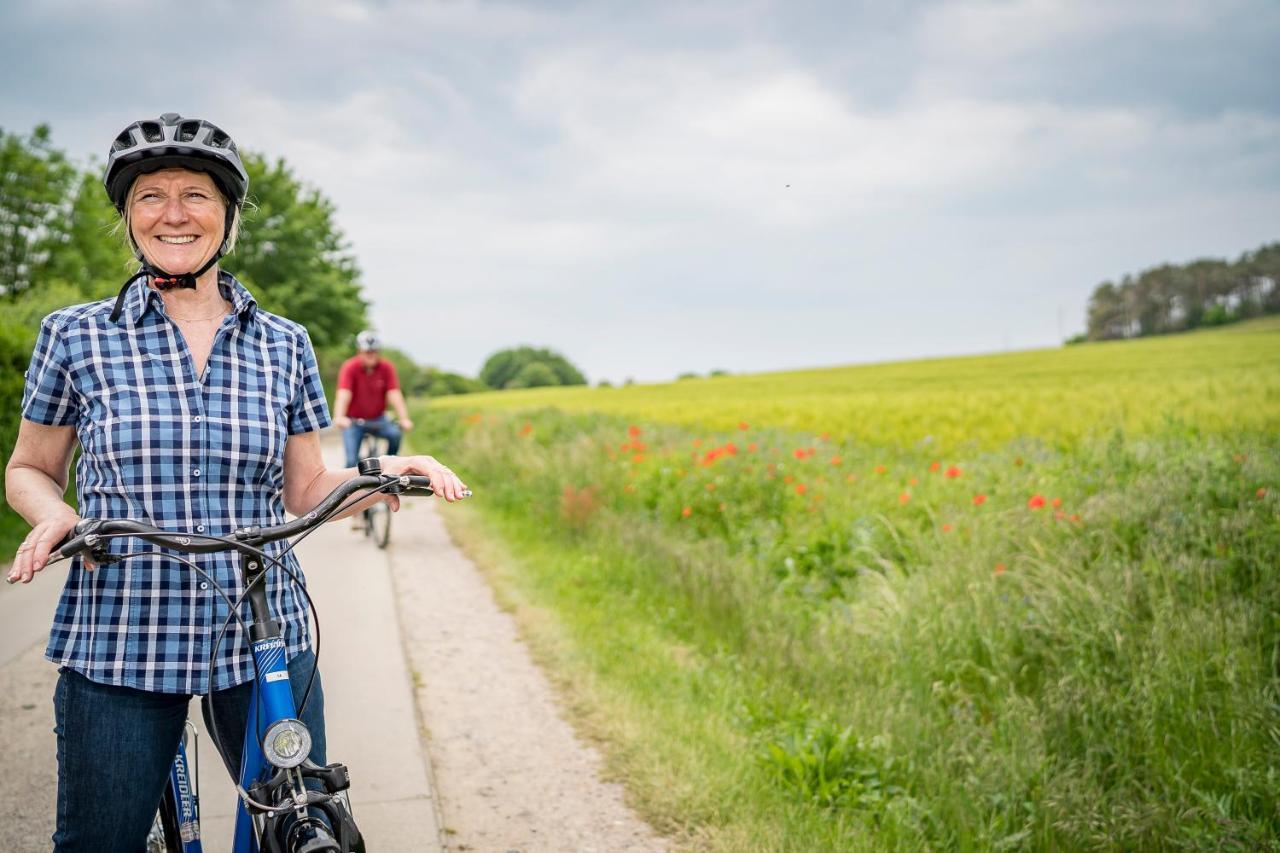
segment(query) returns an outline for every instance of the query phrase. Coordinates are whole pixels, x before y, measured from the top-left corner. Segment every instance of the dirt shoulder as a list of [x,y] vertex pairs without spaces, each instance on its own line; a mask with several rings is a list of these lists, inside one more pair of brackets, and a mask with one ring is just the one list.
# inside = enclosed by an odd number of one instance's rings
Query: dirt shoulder
[[448,849],[463,851],[656,851],[669,849],[667,844],[625,804],[621,786],[601,780],[601,758],[594,748],[578,739],[560,712],[552,689],[519,637],[513,617],[500,608],[475,565],[452,543],[439,514],[446,511],[420,501],[408,501],[395,519],[391,562],[407,656],[414,673],[417,701],[423,717]]

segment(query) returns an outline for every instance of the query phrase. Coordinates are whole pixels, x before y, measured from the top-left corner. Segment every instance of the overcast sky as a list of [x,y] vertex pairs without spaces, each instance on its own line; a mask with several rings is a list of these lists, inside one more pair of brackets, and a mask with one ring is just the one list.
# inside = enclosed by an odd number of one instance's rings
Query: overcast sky
[[356,2],[305,0],[289,3],[7,0],[0,4],[0,128],[23,132],[49,122],[57,145],[84,159],[101,155],[124,124],[168,111],[207,118],[229,131],[241,146],[282,157],[331,199],[361,267],[374,321],[387,340],[422,361],[473,375],[492,351],[518,342],[554,347],[596,379],[658,380],[717,368],[740,372],[1047,346],[1082,328],[1085,300],[1097,282],[1164,261],[1235,256],[1280,237],[1280,9],[1274,0],[1118,2],[1111,0],[1029,0],[1009,3],[761,2],[588,3]]

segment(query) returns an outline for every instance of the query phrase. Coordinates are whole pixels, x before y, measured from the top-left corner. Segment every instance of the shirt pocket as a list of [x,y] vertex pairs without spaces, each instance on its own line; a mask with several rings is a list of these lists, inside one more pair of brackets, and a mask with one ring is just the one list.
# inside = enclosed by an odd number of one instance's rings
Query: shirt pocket
[[230,460],[235,469],[235,478],[240,482],[248,484],[271,483],[279,478],[282,469],[285,443],[287,439],[288,376],[280,377],[282,372],[268,368],[247,372],[241,378],[240,387],[233,392],[235,401],[231,416],[223,427],[232,433],[228,445],[236,449],[235,458]]

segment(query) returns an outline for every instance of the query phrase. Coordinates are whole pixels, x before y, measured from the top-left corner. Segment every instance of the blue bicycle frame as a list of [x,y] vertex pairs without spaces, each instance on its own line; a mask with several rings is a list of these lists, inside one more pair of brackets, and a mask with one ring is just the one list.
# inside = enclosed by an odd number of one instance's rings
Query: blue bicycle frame
[[185,738],[179,745],[178,750],[170,770],[169,784],[176,809],[176,818],[182,846],[182,853],[202,853],[200,834],[198,795],[192,783],[196,775],[189,771],[190,766],[187,759]]

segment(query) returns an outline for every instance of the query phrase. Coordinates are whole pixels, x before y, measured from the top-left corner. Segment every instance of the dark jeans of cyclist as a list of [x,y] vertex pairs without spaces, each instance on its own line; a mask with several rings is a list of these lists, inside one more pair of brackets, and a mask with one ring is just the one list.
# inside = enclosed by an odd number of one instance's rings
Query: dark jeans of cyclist
[[[90,851],[94,853],[142,853],[187,719],[189,695],[156,693],[96,683],[63,667],[54,694],[58,766],[57,829],[53,837],[56,851]],[[222,758],[237,778],[252,683],[247,683],[206,696],[202,702],[207,727],[211,704],[221,735],[232,748]],[[312,761],[324,765],[326,749],[321,680],[317,674],[308,704],[301,718],[313,734]],[[300,702],[315,659],[308,650],[292,659],[288,666],[295,702]]]
[[400,426],[384,414],[377,418],[364,420],[364,423],[354,423],[343,431],[343,440],[346,457],[346,467],[353,467],[357,466],[360,445],[366,433],[371,433],[388,440],[388,455],[394,455],[398,452],[402,435]]

